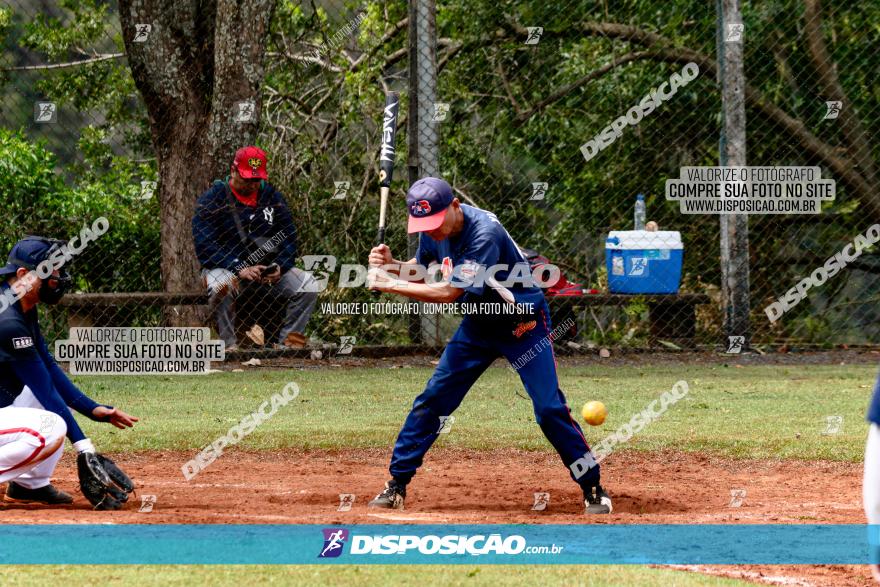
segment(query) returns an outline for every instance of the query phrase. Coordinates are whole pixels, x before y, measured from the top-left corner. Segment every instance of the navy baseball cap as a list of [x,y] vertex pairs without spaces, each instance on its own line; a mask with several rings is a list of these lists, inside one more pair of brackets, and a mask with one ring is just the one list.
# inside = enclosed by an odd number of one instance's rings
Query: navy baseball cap
[[409,211],[408,233],[414,233],[434,230],[442,224],[449,206],[454,198],[451,186],[444,180],[433,177],[428,177],[419,180],[412,184],[407,194],[407,203]]
[[37,265],[46,259],[52,250],[63,241],[36,236],[28,236],[16,243],[9,254],[6,265],[0,269],[0,276],[6,276],[15,273],[19,267],[23,267],[32,270],[36,269]]

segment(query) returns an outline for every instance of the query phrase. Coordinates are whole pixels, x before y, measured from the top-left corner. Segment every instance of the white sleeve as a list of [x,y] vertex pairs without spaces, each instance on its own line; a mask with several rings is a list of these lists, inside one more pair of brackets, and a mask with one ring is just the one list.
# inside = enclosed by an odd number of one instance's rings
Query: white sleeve
[[868,434],[865,452],[863,487],[863,502],[868,524],[880,524],[880,428],[876,423],[871,423]]

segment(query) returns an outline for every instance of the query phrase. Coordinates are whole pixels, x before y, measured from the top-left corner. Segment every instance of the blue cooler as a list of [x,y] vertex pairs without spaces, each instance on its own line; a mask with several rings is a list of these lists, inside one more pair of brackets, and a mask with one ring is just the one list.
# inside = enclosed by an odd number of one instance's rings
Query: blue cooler
[[676,231],[611,231],[606,241],[606,266],[610,293],[633,294],[678,294],[682,270],[683,248],[680,233]]

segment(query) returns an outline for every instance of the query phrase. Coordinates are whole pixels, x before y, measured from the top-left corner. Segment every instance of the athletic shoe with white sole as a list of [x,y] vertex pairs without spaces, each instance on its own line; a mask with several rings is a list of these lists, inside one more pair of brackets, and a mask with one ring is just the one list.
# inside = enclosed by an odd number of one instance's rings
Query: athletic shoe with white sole
[[368,503],[368,507],[390,509],[404,509],[404,501],[406,493],[405,485],[401,485],[392,479],[385,484],[385,489],[372,500]]
[[600,485],[596,485],[585,494],[586,514],[609,514],[613,511],[611,498],[603,489]]
[[4,501],[16,503],[36,503],[48,505],[56,505],[69,504],[73,502],[73,496],[57,489],[50,484],[46,486],[34,489],[26,488],[13,482],[9,482],[4,497]]

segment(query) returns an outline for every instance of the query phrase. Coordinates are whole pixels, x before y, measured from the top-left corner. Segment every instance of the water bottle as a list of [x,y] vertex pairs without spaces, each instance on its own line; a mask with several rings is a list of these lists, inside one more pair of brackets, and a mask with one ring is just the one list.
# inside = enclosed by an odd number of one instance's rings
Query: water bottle
[[634,220],[634,230],[645,230],[646,218],[646,208],[644,196],[643,194],[638,194],[635,205]]

